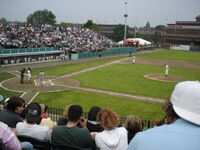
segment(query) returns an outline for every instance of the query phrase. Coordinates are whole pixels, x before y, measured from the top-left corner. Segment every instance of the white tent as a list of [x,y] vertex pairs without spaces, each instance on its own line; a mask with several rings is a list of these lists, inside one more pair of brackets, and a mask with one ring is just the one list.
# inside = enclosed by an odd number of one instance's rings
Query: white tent
[[[151,42],[145,40],[141,38],[129,38],[126,40],[138,40],[139,41],[139,45],[142,46],[147,45],[151,45]],[[123,40],[118,42],[117,41],[117,45],[123,45]]]
[[118,42],[117,41],[117,45],[123,45],[124,40],[123,42],[123,40]]

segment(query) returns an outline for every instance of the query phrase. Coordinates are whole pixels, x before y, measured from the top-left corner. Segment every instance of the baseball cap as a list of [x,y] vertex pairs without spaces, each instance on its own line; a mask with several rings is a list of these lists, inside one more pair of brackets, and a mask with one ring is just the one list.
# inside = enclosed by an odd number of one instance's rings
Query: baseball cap
[[186,120],[195,124],[200,125],[200,82],[198,81],[183,81],[185,82],[181,82],[176,85],[172,93],[171,98],[170,100],[176,113],[182,118]]
[[41,120],[41,108],[39,104],[34,102],[32,103],[30,103],[27,107],[27,112],[25,117],[28,122],[30,122],[39,123]]

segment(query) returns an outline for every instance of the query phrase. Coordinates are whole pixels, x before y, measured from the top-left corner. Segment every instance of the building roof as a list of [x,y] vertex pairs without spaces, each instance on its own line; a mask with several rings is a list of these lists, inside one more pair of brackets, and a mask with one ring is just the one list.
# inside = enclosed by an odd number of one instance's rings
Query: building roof
[[179,25],[195,25],[199,26],[200,24],[200,22],[194,21],[176,21],[176,24]]
[[200,19],[200,15],[199,14],[196,18],[196,19]]

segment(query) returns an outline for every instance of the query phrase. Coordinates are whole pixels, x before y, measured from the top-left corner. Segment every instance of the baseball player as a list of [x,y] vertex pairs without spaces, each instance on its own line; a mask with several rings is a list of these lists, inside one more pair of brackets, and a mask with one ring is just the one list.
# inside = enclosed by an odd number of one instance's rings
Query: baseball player
[[165,76],[168,76],[169,68],[168,64],[165,64]]
[[136,60],[136,58],[137,57],[133,56],[132,61],[133,64],[135,64]]
[[45,78],[45,74],[42,70],[39,74],[39,81],[41,86],[43,86],[43,82]]

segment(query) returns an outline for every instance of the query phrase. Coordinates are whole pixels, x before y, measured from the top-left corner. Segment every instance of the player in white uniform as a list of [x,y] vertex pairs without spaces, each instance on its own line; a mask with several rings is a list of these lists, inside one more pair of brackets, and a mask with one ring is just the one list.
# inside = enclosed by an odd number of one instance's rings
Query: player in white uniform
[[165,65],[165,76],[168,76],[169,68],[169,67],[166,63]]
[[132,61],[133,64],[135,64],[136,60],[135,56],[133,56]]
[[31,82],[32,75],[31,74],[31,69],[29,67],[27,70],[28,81]]
[[43,82],[45,78],[45,74],[42,70],[39,74],[39,80],[41,87],[43,84]]

